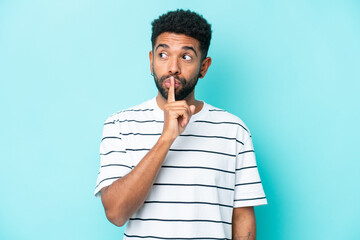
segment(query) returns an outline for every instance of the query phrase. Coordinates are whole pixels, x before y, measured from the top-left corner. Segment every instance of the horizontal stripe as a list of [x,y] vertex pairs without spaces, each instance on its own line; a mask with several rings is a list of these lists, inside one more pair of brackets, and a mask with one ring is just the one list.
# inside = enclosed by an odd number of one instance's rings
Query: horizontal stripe
[[116,121],[115,120],[110,122],[105,122],[104,125],[115,124]]
[[127,110],[123,110],[118,113],[123,112],[127,112],[132,111],[136,112],[143,111],[154,111],[154,109],[125,109]]
[[201,152],[210,153],[224,155],[234,157],[237,155],[227,154],[229,153],[218,152],[205,150],[193,149],[171,149],[168,151],[178,151],[193,152]]
[[100,153],[100,155],[107,155],[113,153],[126,153],[126,151],[110,151],[106,153]]
[[102,180],[97,184],[95,188],[96,188],[103,182],[109,180],[116,179],[120,179],[121,177],[122,176],[118,176],[114,177],[106,178]]
[[234,189],[232,188],[222,187],[214,185],[198,184],[184,184],[168,183],[155,183],[152,185],[157,186],[172,186],[189,187],[193,186],[198,187],[205,187],[216,188],[226,190],[234,191]]
[[118,123],[129,122],[145,123],[153,122],[156,123],[164,123],[164,121],[154,120],[137,120],[133,119],[127,120],[129,119],[121,120],[117,119],[109,122],[105,122],[104,125],[113,124],[117,123],[118,121]]
[[235,186],[249,185],[254,184],[259,184],[262,182],[260,181],[256,182],[251,182],[247,183],[235,184]]
[[221,169],[208,167],[194,166],[162,166],[162,168],[176,168],[193,169],[203,169],[212,170],[224,172],[228,173],[235,174],[235,172]]
[[218,203],[204,202],[191,202],[175,201],[146,201],[143,203],[148,204],[158,204],[156,203],[163,204],[182,204],[189,205],[196,204],[213,205],[224,207],[233,208],[233,206],[231,205],[227,205]]
[[232,240],[227,238],[223,238],[205,237],[193,237],[189,238],[175,237],[167,237],[153,236],[149,236],[133,235],[129,235],[125,233],[123,234],[128,238],[148,238],[163,239],[167,239],[182,240],[186,240],[193,239],[191,240],[197,239],[214,240]]
[[244,145],[244,143],[240,141],[235,138],[226,137],[222,136],[215,136],[201,135],[187,134],[183,134],[179,136],[182,137],[195,137],[210,138],[219,138],[229,140],[235,140],[243,145]]
[[214,122],[202,120],[195,120],[194,122],[202,123],[217,124],[232,124],[237,125],[241,127],[248,132],[249,132],[249,130],[239,123],[233,122]]
[[150,149],[144,148],[140,149],[124,149],[127,151],[150,151]]
[[[179,135],[179,137],[191,137],[208,138],[217,138],[229,140],[235,140],[235,141],[240,143],[240,144],[244,145],[244,143],[240,141],[235,138],[226,137],[222,136],[212,136],[204,135],[186,134],[181,134],[183,135]],[[132,132],[128,133],[119,133],[124,136],[131,135],[148,136],[159,136],[162,134],[160,133],[135,133]]]
[[131,120],[126,119],[124,120],[118,120],[119,123],[128,122],[144,123],[151,123],[149,122],[154,123],[164,123],[164,121],[152,120],[141,120],[129,119]]
[[113,166],[118,166],[125,167],[131,169],[132,169],[134,168],[126,165],[120,164],[106,164],[108,165],[103,165],[99,167],[101,168]]
[[123,138],[112,136],[107,137],[102,138],[101,142],[102,141],[106,139],[116,139],[120,140]]
[[245,170],[246,169],[257,168],[257,166],[247,166],[249,167],[245,167],[237,169],[236,170],[236,171]]
[[124,136],[132,135],[147,136],[159,136],[162,134],[160,133],[133,133],[129,132],[131,133],[119,133]]
[[246,201],[257,200],[266,199],[266,197],[258,197],[260,198],[256,198],[242,199],[236,199],[233,201]]
[[[177,152],[175,151],[181,152],[179,151],[186,152],[201,152],[217,154],[229,156],[234,157],[237,155],[234,155],[226,153],[211,151],[206,150],[192,149],[169,149],[169,151],[173,151]],[[148,151],[151,149],[147,149],[143,148],[144,149],[126,149],[126,151]]]
[[247,153],[254,152],[254,150],[249,150],[247,151],[239,152],[238,155]]
[[236,139],[236,143],[237,142],[241,144],[244,145],[244,143]]
[[131,218],[128,220],[135,221],[155,221],[172,222],[204,222],[219,223],[231,225],[231,222],[219,221],[215,220],[199,219],[165,219],[147,218]]
[[207,111],[214,111],[223,112],[227,112],[225,110],[219,109],[210,109]]

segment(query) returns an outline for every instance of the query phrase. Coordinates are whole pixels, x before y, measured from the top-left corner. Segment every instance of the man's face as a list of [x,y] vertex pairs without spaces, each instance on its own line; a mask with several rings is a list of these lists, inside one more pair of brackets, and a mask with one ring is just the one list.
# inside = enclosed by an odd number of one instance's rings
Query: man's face
[[194,90],[200,74],[201,68],[201,54],[199,41],[191,37],[181,34],[169,33],[165,32],[158,36],[153,50],[150,54],[150,60],[155,82],[158,89],[163,98],[167,99],[170,85],[170,77],[173,76],[175,80],[175,100],[182,100],[194,94]]

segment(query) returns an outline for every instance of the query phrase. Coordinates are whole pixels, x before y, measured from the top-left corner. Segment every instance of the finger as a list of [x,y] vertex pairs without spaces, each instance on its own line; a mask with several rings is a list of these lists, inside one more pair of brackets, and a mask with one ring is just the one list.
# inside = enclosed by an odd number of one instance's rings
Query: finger
[[190,105],[187,109],[186,113],[187,113],[185,117],[182,120],[181,126],[184,127],[189,123],[190,119],[195,112],[195,105]]
[[173,77],[170,77],[170,87],[168,93],[168,102],[174,102],[175,100],[175,94],[174,85],[174,81],[175,81]]
[[187,124],[188,124],[189,120],[188,116],[183,116],[182,119],[181,124],[180,124],[183,129]]
[[174,107],[182,107],[187,108],[189,107],[186,102],[185,100],[180,100],[172,102],[167,102],[166,105],[167,106],[171,108]]
[[195,112],[195,107],[196,109],[195,105],[191,105],[189,106],[191,115],[193,115]]
[[[170,118],[175,119],[181,120],[180,121],[181,123],[184,118],[188,120],[190,112],[188,108],[182,107],[172,107],[174,108],[166,109],[165,110]],[[179,119],[180,118],[182,119]]]
[[189,110],[187,108],[181,107],[174,107],[176,108],[166,109],[166,111],[169,115],[170,116],[174,118],[182,117],[186,115],[187,117],[190,113]]
[[182,114],[181,118],[182,116],[181,121],[181,125],[180,123],[181,127],[185,128],[184,127],[189,123],[191,116],[191,111],[190,113],[188,109],[186,109],[186,111]]
[[164,110],[167,112],[169,112],[176,111],[174,112],[181,111],[185,111],[189,116],[191,113],[191,111],[188,105],[176,105],[177,101],[174,102],[165,104]]

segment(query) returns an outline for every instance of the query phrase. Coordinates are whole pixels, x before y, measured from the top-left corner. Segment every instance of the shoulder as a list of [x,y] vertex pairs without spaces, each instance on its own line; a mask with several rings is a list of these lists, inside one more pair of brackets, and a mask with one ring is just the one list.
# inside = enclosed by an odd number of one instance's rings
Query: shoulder
[[223,123],[236,126],[244,131],[249,133],[250,135],[250,131],[244,121],[239,117],[227,111],[211,105],[206,103],[204,103],[206,114],[208,119],[215,122]]
[[126,119],[135,115],[143,114],[147,112],[151,112],[155,111],[154,104],[154,99],[152,99],[147,101],[129,108],[124,109],[116,112],[111,115],[106,119],[104,124],[109,124],[118,122]]

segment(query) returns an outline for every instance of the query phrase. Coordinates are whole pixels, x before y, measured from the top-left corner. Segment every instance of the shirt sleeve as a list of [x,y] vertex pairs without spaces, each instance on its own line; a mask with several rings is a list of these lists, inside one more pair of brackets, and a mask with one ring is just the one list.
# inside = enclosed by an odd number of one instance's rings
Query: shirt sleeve
[[236,160],[235,181],[234,207],[242,207],[262,205],[267,204],[267,201],[260,178],[256,162],[254,149],[251,137],[249,135],[240,150],[237,154]]
[[105,121],[103,130],[103,134],[102,139],[100,145],[100,167],[98,175],[94,194],[97,198],[101,196],[101,189],[112,184],[113,182],[129,173],[133,169],[133,165],[128,156],[124,142],[124,138],[121,133],[120,129],[120,125],[119,121],[117,121],[110,117]]

